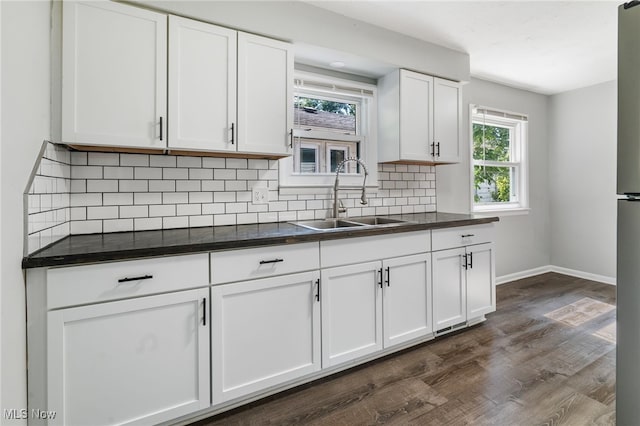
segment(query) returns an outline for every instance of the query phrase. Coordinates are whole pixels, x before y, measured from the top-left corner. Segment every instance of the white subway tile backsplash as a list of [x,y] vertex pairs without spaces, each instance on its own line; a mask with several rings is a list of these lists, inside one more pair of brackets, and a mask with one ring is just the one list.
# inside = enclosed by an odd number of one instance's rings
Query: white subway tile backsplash
[[147,204],[145,205],[154,204],[162,204],[162,193],[153,193],[147,192],[145,193],[134,193],[134,204],[136,205]]
[[133,231],[134,227],[133,223],[133,219],[112,219],[108,220],[103,220],[103,232],[107,233],[112,232],[120,232]]
[[145,179],[162,179],[163,174],[162,172],[162,168],[154,167],[134,167],[134,179],[138,180]]
[[184,204],[188,203],[188,192],[166,192],[162,194],[163,204]]
[[206,169],[222,169],[226,167],[225,164],[225,158],[205,157],[203,158],[202,159],[202,167]]
[[140,205],[136,206],[120,206],[119,209],[120,218],[133,218],[148,217],[149,215],[148,210],[148,206],[144,205]]
[[133,205],[133,193],[104,193],[103,196],[103,205],[108,206]]
[[101,193],[106,192],[118,192],[118,180],[110,180],[86,179],[86,192],[92,193],[101,192]]
[[214,169],[214,179],[219,180],[235,180],[236,178],[236,170],[234,169]]
[[88,152],[88,158],[87,165],[106,166],[119,166],[119,154],[115,153],[108,153],[92,152]]
[[105,179],[134,179],[134,167],[104,167],[103,170]]
[[176,216],[176,205],[167,205],[164,204],[160,205],[149,205],[149,217],[155,217]]
[[192,168],[201,168],[202,166],[202,161],[201,157],[196,157],[178,156],[177,159],[177,167]]
[[178,217],[163,217],[162,220],[163,224],[162,225],[162,229],[185,228],[189,226],[189,220],[188,216],[182,216]]
[[158,217],[159,218],[134,218],[134,230],[137,231],[150,230],[157,229],[161,229],[162,225],[162,218]]
[[[329,189],[317,194],[279,194],[277,160],[135,154],[69,152],[60,148],[47,148],[48,156],[40,163],[40,172],[29,191],[28,210],[30,235],[29,250],[42,246],[42,242],[56,238],[65,228],[74,233],[115,232],[149,229],[168,229],[187,227],[318,219],[324,218],[331,214],[333,193]],[[378,166],[378,189],[367,191],[368,205],[359,204],[360,192],[353,190],[341,190],[341,198],[350,215],[392,214],[435,211],[435,170],[432,166],[384,164]],[[252,204],[252,187],[268,188],[268,204]]]
[[163,168],[163,179],[168,180],[172,180],[181,179],[185,180],[188,179],[189,169],[185,168]]
[[120,166],[149,166],[149,155],[143,154],[120,154]]
[[202,213],[201,204],[180,204],[176,206],[176,214],[179,216],[188,216],[201,215]]
[[119,217],[118,206],[97,206],[95,207],[87,207],[87,220],[102,219],[116,219]]
[[149,192],[175,192],[176,188],[176,182],[173,180],[150,180],[148,183],[149,188]]
[[170,155],[151,155],[149,160],[149,167],[160,167],[162,168],[167,167],[177,167],[177,157]]
[[148,192],[148,181],[144,180],[119,180],[119,192]]
[[201,192],[201,182],[198,180],[176,180],[176,191],[183,192]]
[[196,227],[213,226],[213,215],[202,215],[198,216],[190,216],[189,219],[189,226],[192,227]]
[[103,168],[99,166],[76,166],[72,168],[72,179],[103,179]]

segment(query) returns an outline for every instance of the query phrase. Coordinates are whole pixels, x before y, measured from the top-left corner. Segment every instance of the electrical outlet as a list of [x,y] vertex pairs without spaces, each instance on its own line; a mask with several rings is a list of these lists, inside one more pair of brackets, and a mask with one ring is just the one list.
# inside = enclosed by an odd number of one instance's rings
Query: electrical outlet
[[268,202],[268,188],[264,187],[254,187],[252,190],[252,204],[267,204]]

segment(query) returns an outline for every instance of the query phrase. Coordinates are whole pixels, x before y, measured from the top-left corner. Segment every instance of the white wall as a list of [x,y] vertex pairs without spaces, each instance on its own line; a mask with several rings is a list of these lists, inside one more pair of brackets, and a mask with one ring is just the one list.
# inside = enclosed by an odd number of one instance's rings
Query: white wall
[[[337,14],[300,1],[193,1],[137,0],[138,3],[184,16],[202,20],[237,29],[299,43],[303,43],[348,53],[395,66],[399,66],[459,81],[469,81],[469,55],[397,33]],[[319,30],[310,30],[310,22]]]
[[551,227],[551,261],[553,265],[598,275],[614,281],[616,270],[616,150],[617,85],[615,81],[605,83],[552,96],[550,100],[549,165],[549,184]]
[[[43,139],[49,138],[50,68],[49,59],[50,3],[46,1],[23,2],[19,1],[1,1],[1,83],[2,90],[0,152],[0,175],[2,215],[0,219],[0,249],[2,253],[0,271],[1,351],[0,380],[1,392],[0,409],[17,409],[26,408],[26,357],[25,288],[21,264],[23,248],[23,205],[22,194]],[[2,419],[1,424],[24,423],[24,421],[10,421]]]
[[474,78],[463,89],[463,130],[461,163],[436,167],[437,197],[437,210],[464,213],[470,213],[471,194],[470,175],[469,104],[477,104],[529,115],[529,198],[530,210],[529,214],[512,216],[502,216],[496,226],[497,231],[496,252],[496,275],[499,277],[546,266],[550,264],[549,214],[547,149],[548,143],[548,97],[546,96]]

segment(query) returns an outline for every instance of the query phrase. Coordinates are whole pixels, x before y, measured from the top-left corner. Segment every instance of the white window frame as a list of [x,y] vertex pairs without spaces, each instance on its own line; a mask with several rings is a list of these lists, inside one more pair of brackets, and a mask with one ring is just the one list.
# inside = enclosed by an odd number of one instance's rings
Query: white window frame
[[[360,158],[367,166],[368,174],[367,183],[367,188],[377,188],[377,111],[376,94],[377,90],[375,85],[312,73],[300,71],[296,71],[294,76],[296,83],[294,94],[344,102],[353,102],[358,103],[356,122],[356,135],[329,131],[313,130],[293,128],[293,138],[313,138],[325,141],[330,145],[330,141],[359,142]],[[294,172],[294,155],[280,160],[279,169],[279,185],[281,193],[298,193],[305,192],[314,193],[318,190],[332,188],[335,180],[335,173],[325,173],[311,174]],[[362,170],[358,173],[340,173],[340,187],[354,187],[362,185],[364,175]],[[328,149],[321,155],[328,156]]]
[[[523,114],[476,105],[470,105],[469,113],[470,185],[470,199],[473,213],[512,214],[527,214],[529,210],[528,144],[528,117]],[[486,203],[476,202],[474,196],[475,190],[474,167],[483,165],[490,167],[511,167],[514,172],[511,181],[512,194],[515,190],[515,199],[510,202],[492,202]],[[474,159],[473,124],[483,124],[492,126],[509,128],[511,137],[510,144],[510,161],[490,161]],[[491,113],[485,114],[476,112],[484,110],[491,111]]]

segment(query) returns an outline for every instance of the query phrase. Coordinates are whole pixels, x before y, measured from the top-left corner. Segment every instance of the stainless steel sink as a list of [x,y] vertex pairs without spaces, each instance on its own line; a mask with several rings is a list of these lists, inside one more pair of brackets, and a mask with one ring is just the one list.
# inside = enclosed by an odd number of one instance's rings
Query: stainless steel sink
[[371,216],[369,217],[359,217],[339,219],[312,220],[308,221],[292,222],[295,225],[315,230],[336,230],[340,229],[345,230],[351,228],[356,228],[383,227],[406,224],[408,221],[398,219],[394,219],[382,216]]
[[402,220],[398,219],[394,219],[382,216],[373,216],[369,217],[359,217],[347,219],[349,221],[359,223],[366,225],[371,225],[375,226],[384,225],[397,225],[407,223],[407,221]]
[[342,229],[358,227],[364,226],[364,224],[357,223],[349,221],[338,219],[327,219],[323,220],[313,220],[309,221],[293,222],[296,225],[315,230],[323,230]]

